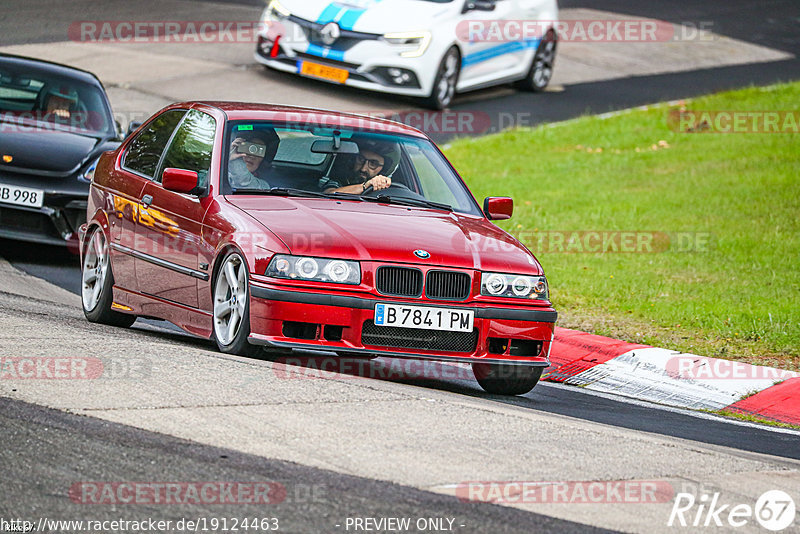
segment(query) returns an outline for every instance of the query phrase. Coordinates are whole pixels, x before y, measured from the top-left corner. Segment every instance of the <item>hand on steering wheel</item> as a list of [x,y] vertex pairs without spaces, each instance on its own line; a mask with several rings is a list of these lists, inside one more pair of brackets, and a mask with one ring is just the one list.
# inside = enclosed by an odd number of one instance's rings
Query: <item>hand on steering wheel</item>
[[366,195],[377,192],[378,193],[387,192],[392,189],[399,190],[410,190],[407,186],[401,183],[397,182],[393,182],[389,178],[389,184],[387,187],[377,190],[371,184],[372,180],[370,180],[370,185],[367,186],[361,194]]

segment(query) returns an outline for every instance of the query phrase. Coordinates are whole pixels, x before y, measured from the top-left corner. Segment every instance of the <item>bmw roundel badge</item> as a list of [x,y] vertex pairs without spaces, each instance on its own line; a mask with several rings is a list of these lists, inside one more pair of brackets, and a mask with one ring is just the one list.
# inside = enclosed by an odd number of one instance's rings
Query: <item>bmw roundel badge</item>
[[431,257],[430,253],[424,250],[418,249],[413,252],[415,256],[416,256],[421,259],[427,259]]

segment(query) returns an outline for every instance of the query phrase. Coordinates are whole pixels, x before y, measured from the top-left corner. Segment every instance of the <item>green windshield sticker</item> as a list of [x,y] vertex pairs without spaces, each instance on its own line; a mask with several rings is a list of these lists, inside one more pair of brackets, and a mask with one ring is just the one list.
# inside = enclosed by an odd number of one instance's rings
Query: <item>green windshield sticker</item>
[[253,129],[253,125],[239,125],[238,128],[239,131],[245,131],[243,130],[252,131]]

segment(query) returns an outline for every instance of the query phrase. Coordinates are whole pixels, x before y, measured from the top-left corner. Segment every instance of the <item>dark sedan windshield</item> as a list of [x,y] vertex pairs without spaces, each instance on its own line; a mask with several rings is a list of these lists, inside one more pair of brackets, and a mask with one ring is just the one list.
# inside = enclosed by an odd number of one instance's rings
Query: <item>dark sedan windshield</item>
[[358,201],[371,201],[455,211],[477,215],[482,214],[473,197],[447,161],[429,140],[402,135],[306,125],[254,122],[233,122],[228,127],[227,169],[223,174],[223,192],[235,194],[275,194],[312,197],[329,196]]
[[0,63],[0,119],[4,123],[3,130],[8,130],[11,125],[17,125],[21,128],[61,130],[73,131],[77,133],[106,135],[114,132],[114,123],[104,93],[96,86],[65,76],[26,69],[19,64],[9,65]]

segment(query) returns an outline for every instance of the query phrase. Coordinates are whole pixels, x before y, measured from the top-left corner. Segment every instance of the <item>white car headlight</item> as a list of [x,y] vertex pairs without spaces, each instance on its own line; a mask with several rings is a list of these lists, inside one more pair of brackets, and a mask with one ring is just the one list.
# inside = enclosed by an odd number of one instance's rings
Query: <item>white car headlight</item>
[[266,271],[266,276],[277,278],[306,280],[357,285],[361,280],[360,263],[353,261],[285,255],[275,255],[271,261]]
[[549,300],[549,290],[546,278],[545,276],[534,276],[518,275],[499,273],[482,273],[481,280],[481,294],[488,296],[533,299]]
[[291,15],[291,12],[284,7],[278,0],[270,0],[262,16],[262,22],[267,23],[282,20]]
[[429,46],[432,36],[430,32],[426,31],[421,31],[417,32],[387,33],[382,38],[387,42],[394,45],[404,45],[414,47],[399,54],[403,57],[419,57],[423,55]]

